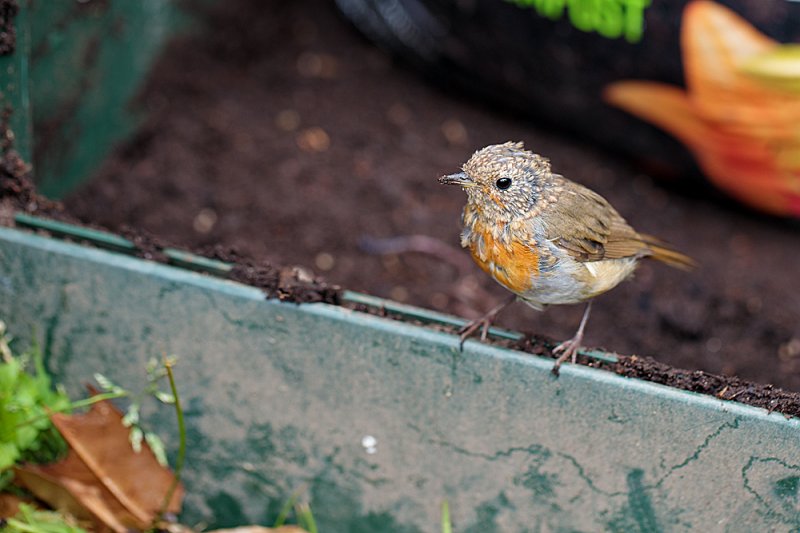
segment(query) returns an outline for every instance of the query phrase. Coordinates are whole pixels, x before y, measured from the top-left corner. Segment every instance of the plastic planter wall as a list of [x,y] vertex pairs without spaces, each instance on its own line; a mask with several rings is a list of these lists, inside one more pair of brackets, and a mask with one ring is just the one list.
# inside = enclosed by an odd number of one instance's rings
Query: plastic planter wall
[[[449,501],[456,532],[519,531],[785,531],[800,527],[800,430],[797,419],[568,364],[557,379],[550,374],[552,361],[468,341],[462,354],[454,335],[323,304],[298,305],[269,301],[256,289],[201,274],[13,229],[0,228],[0,315],[20,337],[33,331],[45,351],[48,365],[73,393],[97,370],[132,388],[142,383],[146,359],[166,353],[178,354],[177,380],[185,402],[189,434],[186,480],[188,491],[184,521],[219,526],[256,522],[269,523],[292,491],[303,488],[323,532],[436,531],[442,501]],[[174,445],[176,438],[171,412],[161,409],[148,419]]]
[[130,105],[152,63],[170,35],[187,24],[188,18],[180,11],[176,0],[107,1],[89,0],[70,0],[48,1],[20,0],[19,14],[15,17],[16,47],[14,53],[0,58],[0,104],[14,110],[10,125],[16,139],[16,147],[25,159],[33,163],[40,192],[51,197],[60,197],[86,179],[116,143],[131,133],[138,120]]

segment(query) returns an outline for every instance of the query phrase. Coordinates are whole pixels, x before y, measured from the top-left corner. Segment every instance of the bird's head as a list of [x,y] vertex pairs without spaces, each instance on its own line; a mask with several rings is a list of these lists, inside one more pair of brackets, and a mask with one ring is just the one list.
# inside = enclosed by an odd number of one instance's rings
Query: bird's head
[[547,159],[524,149],[523,142],[507,142],[502,144],[491,145],[476,151],[463,166],[461,172],[440,177],[439,182],[445,184],[460,185],[468,195],[468,204],[493,220],[508,222],[529,213],[541,196],[545,179],[550,173],[550,165]]

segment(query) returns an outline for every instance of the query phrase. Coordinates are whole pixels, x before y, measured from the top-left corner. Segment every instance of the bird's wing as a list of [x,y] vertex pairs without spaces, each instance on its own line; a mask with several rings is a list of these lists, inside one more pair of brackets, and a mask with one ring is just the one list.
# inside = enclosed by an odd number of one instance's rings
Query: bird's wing
[[554,183],[561,191],[556,200],[547,206],[542,216],[547,218],[545,231],[549,240],[566,251],[577,261],[585,262],[630,257],[642,257],[652,253],[650,248],[642,238],[603,197],[591,190],[557,175],[553,175]]

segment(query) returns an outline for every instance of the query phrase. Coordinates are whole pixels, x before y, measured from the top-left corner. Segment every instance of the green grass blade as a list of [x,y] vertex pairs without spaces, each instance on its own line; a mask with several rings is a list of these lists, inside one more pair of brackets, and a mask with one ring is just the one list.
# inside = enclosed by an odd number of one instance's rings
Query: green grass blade
[[447,500],[442,502],[441,511],[441,527],[442,533],[452,533],[452,525],[450,515],[449,504]]
[[284,504],[281,509],[278,516],[275,521],[272,527],[276,528],[280,527],[284,525],[299,495],[297,491],[292,494]]
[[298,521],[298,525],[310,533],[319,533],[312,512],[308,503],[301,503],[296,505],[295,510]]

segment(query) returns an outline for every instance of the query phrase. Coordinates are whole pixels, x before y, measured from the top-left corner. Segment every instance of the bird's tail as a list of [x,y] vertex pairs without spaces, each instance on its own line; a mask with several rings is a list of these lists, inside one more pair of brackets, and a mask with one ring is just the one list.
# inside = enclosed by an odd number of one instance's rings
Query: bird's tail
[[684,270],[691,270],[698,265],[693,259],[682,253],[676,250],[668,244],[655,237],[645,234],[640,234],[642,239],[648,247],[651,253],[650,257],[660,261],[670,266]]

